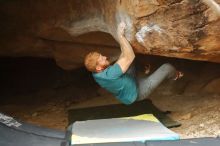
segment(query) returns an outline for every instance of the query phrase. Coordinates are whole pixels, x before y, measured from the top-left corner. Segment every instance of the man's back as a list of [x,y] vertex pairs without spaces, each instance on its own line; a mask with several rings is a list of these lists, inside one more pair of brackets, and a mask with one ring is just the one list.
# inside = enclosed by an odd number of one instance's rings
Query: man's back
[[104,88],[110,92],[119,99],[122,103],[126,104],[130,104],[134,102],[138,96],[136,83],[135,79],[128,74],[122,72],[121,68],[120,67],[116,62],[114,65],[110,66],[101,72],[97,73],[93,73],[93,76],[95,80],[100,86]]

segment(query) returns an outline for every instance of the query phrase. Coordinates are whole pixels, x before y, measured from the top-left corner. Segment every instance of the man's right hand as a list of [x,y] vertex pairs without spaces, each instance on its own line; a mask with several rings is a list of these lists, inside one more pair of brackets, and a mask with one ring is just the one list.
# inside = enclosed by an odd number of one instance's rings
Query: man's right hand
[[124,36],[125,30],[126,25],[125,22],[121,21],[123,22],[119,22],[121,23],[119,24],[117,29],[117,33],[119,37]]

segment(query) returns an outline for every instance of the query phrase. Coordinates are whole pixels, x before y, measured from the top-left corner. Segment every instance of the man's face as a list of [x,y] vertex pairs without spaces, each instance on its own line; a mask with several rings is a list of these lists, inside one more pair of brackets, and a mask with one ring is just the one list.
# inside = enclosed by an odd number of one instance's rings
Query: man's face
[[103,69],[107,68],[110,64],[110,63],[107,58],[107,57],[100,54],[100,55],[97,61],[97,65],[103,68]]

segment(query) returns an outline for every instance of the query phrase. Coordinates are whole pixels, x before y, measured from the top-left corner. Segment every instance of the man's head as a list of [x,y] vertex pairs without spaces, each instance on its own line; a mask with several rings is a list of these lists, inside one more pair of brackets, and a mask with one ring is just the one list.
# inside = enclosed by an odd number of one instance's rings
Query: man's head
[[107,58],[108,57],[104,56],[101,54],[97,52],[90,52],[90,53],[86,55],[84,62],[85,65],[87,69],[88,70],[92,72],[100,72],[105,69],[110,65],[110,63]]

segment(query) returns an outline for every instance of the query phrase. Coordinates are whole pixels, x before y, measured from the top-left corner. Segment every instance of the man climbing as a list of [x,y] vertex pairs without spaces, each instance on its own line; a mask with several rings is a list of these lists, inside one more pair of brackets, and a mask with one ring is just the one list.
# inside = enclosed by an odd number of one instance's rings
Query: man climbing
[[184,75],[180,72],[175,70],[173,66],[167,63],[158,68],[155,72],[150,75],[143,78],[136,77],[134,65],[132,62],[134,61],[135,57],[134,51],[129,43],[126,39],[124,35],[125,28],[126,26],[124,22],[121,22],[117,29],[118,38],[121,48],[121,54],[118,60],[111,66],[106,56],[104,56],[97,52],[90,52],[85,58],[85,65],[88,70],[91,71],[93,76],[95,80],[99,85],[107,90],[113,94],[118,100],[127,105],[131,104],[136,101],[142,100],[147,98],[152,92],[163,80],[168,79],[172,79],[176,80]]

